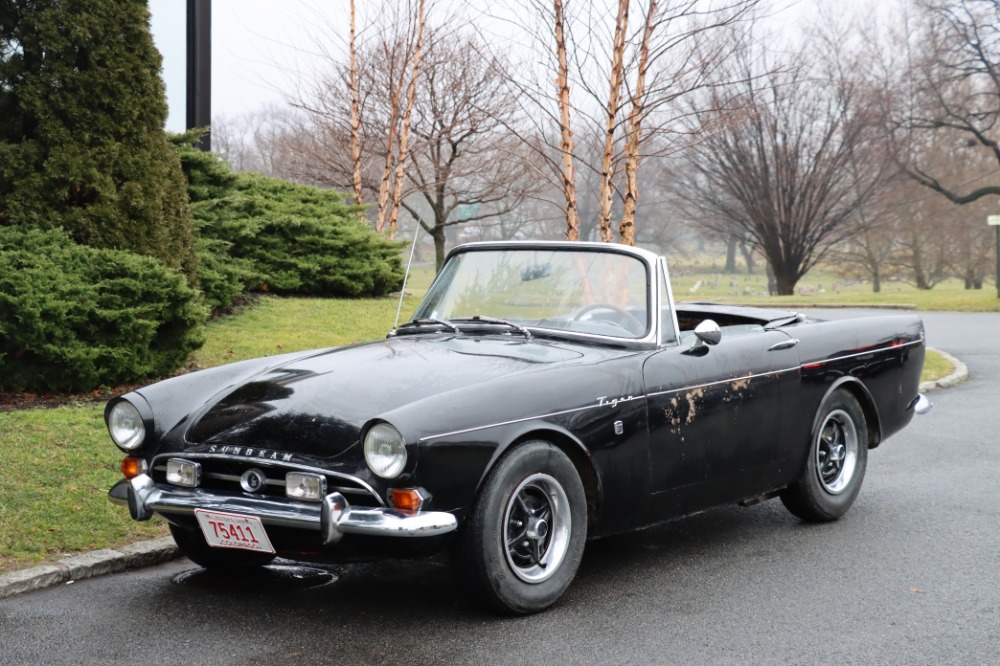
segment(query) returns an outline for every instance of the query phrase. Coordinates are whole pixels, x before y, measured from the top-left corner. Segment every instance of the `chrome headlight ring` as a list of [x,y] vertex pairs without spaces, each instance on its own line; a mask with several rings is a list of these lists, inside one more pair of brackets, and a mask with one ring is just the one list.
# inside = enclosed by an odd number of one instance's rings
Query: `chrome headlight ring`
[[105,411],[105,419],[111,438],[120,449],[126,452],[132,452],[139,448],[146,439],[148,429],[151,424],[151,418],[148,412],[148,406],[145,401],[131,400],[121,397],[109,403]]
[[368,428],[365,434],[363,447],[366,462],[372,472],[384,479],[392,479],[399,476],[406,467],[407,459],[407,452],[404,438],[397,429],[387,422],[377,422]]

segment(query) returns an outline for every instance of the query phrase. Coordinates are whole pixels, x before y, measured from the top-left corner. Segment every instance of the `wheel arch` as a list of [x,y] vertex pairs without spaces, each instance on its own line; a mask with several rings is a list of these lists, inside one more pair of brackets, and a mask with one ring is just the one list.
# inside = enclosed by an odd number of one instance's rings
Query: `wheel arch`
[[[558,429],[552,428],[535,428],[518,435],[504,450],[504,454],[523,443],[540,440],[548,442],[555,446],[567,456],[575,467],[583,485],[587,502],[588,530],[594,526],[600,501],[601,491],[600,481],[587,450],[582,444],[570,435]],[[495,460],[491,467],[495,467]]]
[[853,396],[860,406],[865,418],[867,433],[868,448],[873,449],[879,446],[882,440],[882,428],[877,406],[868,388],[856,377],[851,376],[842,378],[832,384],[827,391],[820,402],[813,423],[811,434],[815,436],[824,407],[832,394],[838,390],[844,390]]

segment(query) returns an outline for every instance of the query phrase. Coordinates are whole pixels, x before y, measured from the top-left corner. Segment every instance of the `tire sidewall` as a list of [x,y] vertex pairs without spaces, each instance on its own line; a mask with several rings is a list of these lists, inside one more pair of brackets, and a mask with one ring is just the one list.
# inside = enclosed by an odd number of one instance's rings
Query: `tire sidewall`
[[[574,578],[581,559],[586,538],[587,520],[586,497],[578,472],[567,456],[555,446],[546,442],[534,441],[516,446],[501,459],[487,480],[477,501],[473,519],[467,527],[472,531],[465,536],[474,543],[472,550],[481,556],[480,576],[484,577],[494,605],[518,613],[538,612],[550,606],[558,600]],[[529,583],[519,578],[510,567],[506,554],[504,515],[509,501],[521,482],[536,473],[547,473],[561,485],[568,499],[571,528],[567,550],[556,572],[541,583]]]
[[[863,411],[855,398],[844,390],[836,390],[828,398],[819,411],[812,431],[811,442],[803,478],[800,482],[807,497],[823,518],[832,520],[841,516],[848,511],[859,493],[867,466],[868,442],[867,424]],[[859,443],[855,467],[851,481],[843,491],[837,494],[830,493],[821,483],[816,462],[822,428],[829,415],[836,411],[842,411],[849,415],[857,432]]]

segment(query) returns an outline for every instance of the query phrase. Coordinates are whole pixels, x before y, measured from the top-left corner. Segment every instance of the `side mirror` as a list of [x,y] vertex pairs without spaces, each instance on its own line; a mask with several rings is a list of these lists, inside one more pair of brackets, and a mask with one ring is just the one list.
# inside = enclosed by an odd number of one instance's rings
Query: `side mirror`
[[694,331],[697,340],[695,344],[692,348],[697,348],[706,345],[716,345],[721,341],[722,335],[720,327],[714,320],[706,319],[697,325]]

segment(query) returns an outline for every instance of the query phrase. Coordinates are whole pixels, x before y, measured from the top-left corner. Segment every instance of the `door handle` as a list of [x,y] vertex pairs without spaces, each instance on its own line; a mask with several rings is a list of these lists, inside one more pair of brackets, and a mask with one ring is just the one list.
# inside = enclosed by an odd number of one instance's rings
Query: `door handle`
[[767,351],[778,351],[783,350],[790,349],[796,346],[799,342],[799,339],[792,339],[783,341],[776,343],[767,349]]

